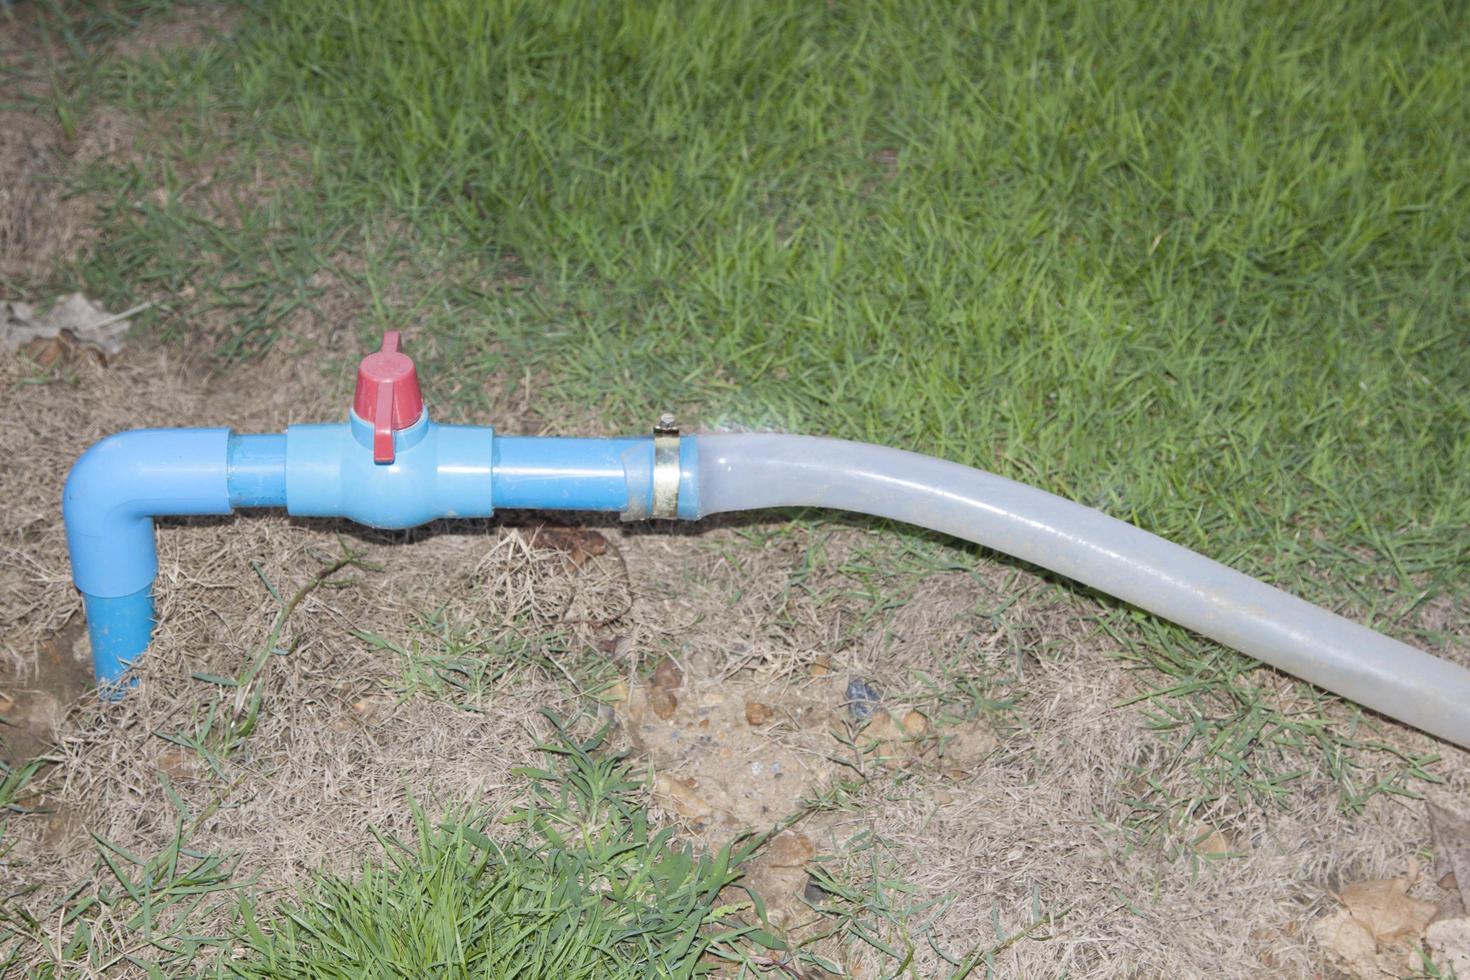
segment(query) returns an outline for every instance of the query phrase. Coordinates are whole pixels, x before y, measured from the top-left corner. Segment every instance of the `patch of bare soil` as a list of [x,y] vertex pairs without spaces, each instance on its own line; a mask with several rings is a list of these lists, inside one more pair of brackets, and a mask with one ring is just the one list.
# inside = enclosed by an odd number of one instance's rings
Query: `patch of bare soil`
[[219,4],[197,4],[180,8],[167,17],[149,18],[136,28],[119,37],[108,53],[110,57],[121,59],[133,59],[180,49],[195,49],[220,41],[239,19],[239,9],[233,5]]

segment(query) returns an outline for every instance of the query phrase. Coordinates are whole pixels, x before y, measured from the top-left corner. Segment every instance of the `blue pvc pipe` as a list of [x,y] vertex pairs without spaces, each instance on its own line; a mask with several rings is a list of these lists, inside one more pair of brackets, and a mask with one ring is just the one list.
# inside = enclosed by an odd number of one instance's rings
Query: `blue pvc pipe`
[[493,430],[488,427],[441,425],[429,421],[426,412],[415,425],[395,433],[395,457],[393,463],[375,464],[372,449],[372,427],[352,414],[348,423],[292,425],[286,434],[285,495],[288,512],[294,516],[343,517],[377,528],[409,528],[440,518],[485,517],[492,515]]
[[[284,435],[234,435],[226,429],[167,429],[127,431],[100,441],[77,461],[67,479],[63,507],[75,583],[84,597],[99,684],[116,684],[132,660],[146,649],[153,626],[152,584],[158,567],[152,518],[162,516],[232,513],[234,508],[284,507],[295,516],[346,517],[379,528],[409,528],[435,519],[490,516],[496,508],[616,511],[631,520],[649,517],[653,507],[653,438],[497,437],[490,427],[438,425],[423,414],[415,424],[394,433],[395,459],[389,464],[374,463],[372,426],[350,413],[347,423],[291,426]],[[699,439],[687,436],[681,441],[678,516],[689,519],[699,516]]]
[[287,503],[286,480],[287,438],[284,434],[274,435],[231,435],[228,444],[228,466],[227,479],[231,507],[285,507]]
[[116,694],[121,691],[106,692],[108,687],[115,688],[120,684],[131,662],[145,651],[150,642],[155,622],[152,589],[151,584],[129,595],[118,597],[108,597],[83,594],[95,675],[99,686],[105,693]]
[[602,439],[553,437],[499,437],[494,440],[491,495],[496,507],[504,509],[540,509],[626,511],[631,503],[641,504],[645,512],[652,506],[653,443],[649,437]]
[[152,521],[155,516],[223,515],[232,512],[227,477],[229,429],[214,429],[155,429],[135,430],[110,436],[91,447],[71,468],[63,493],[63,511],[75,585],[85,594],[110,598],[129,596],[150,585],[158,568]]

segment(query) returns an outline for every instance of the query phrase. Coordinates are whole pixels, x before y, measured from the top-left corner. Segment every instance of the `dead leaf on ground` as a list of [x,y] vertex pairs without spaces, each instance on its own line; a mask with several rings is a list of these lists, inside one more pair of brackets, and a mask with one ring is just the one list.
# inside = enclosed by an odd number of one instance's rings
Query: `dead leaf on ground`
[[[121,314],[112,314],[79,293],[72,293],[59,299],[50,309],[41,314],[33,304],[15,300],[0,300],[0,345],[9,351],[25,350],[38,360],[49,358],[51,364],[65,353],[65,344],[77,344],[95,349],[108,356],[116,356],[123,348],[123,340],[131,326],[129,317],[147,308],[148,304],[131,309]],[[47,342],[59,339],[63,341],[55,346]]]
[[533,547],[544,548],[564,552],[573,566],[581,566],[588,558],[605,554],[608,549],[608,540],[600,532],[582,527],[570,527],[543,525],[538,527],[531,533],[530,542]]
[[1416,899],[1408,895],[1408,889],[1412,883],[1408,877],[1357,882],[1346,886],[1336,895],[1356,921],[1380,944],[1388,944],[1400,939],[1420,936],[1435,914],[1436,906],[1432,903]]
[[38,337],[33,339],[21,348],[22,353],[43,369],[49,368],[73,356],[77,346],[75,338],[66,330],[57,336],[48,338]]
[[1323,949],[1341,959],[1352,975],[1358,977],[1370,977],[1377,971],[1377,945],[1372,936],[1353,916],[1351,912],[1343,909],[1316,920],[1312,926],[1313,935]]

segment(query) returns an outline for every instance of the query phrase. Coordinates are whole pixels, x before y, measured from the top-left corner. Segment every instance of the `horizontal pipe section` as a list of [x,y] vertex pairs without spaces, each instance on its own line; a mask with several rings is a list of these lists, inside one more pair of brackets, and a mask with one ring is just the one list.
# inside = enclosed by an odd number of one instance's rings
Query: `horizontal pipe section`
[[230,435],[228,447],[228,487],[231,506],[237,508],[286,507],[286,479],[287,437],[283,434],[265,435]]
[[652,504],[653,447],[651,437],[601,439],[557,437],[500,437],[495,438],[491,496],[496,509],[540,509],[650,512]]

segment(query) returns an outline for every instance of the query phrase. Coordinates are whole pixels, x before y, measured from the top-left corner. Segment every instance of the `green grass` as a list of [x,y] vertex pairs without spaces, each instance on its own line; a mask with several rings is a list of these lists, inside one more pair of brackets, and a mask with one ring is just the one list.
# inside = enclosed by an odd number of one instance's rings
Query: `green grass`
[[754,941],[780,947],[779,940],[737,920],[719,892],[740,877],[739,863],[758,842],[745,840],[708,857],[671,845],[672,830],[653,831],[636,797],[642,787],[620,759],[596,751],[601,738],[581,742],[564,735],[546,748],[553,765],[521,773],[532,781],[533,795],[515,817],[526,833],[507,844],[486,837],[486,818],[454,818],[434,826],[416,809],[416,841],[383,840],[387,860],[350,879],[322,879],[297,905],[281,910],[262,928],[248,905],[242,912],[244,950],[221,962],[223,970],[238,977],[351,977],[367,972],[400,976],[595,978],[689,977],[706,974],[721,962],[741,963]]
[[[672,841],[673,830],[650,827],[641,776],[620,757],[604,750],[601,733],[576,738],[557,717],[549,716],[556,736],[543,747],[546,765],[517,771],[529,786],[522,805],[508,816],[452,814],[434,823],[410,800],[417,835],[410,842],[379,833],[383,854],[350,877],[320,877],[294,899],[265,906],[233,859],[191,846],[196,833],[240,784],[226,788],[208,809],[193,813],[160,775],[179,814],[171,844],[155,855],[139,855],[97,837],[97,872],[40,914],[26,909],[24,894],[9,896],[0,909],[0,972],[19,968],[28,957],[41,963],[31,974],[42,977],[132,968],[151,976],[204,974],[239,977],[340,977],[372,975],[471,977],[692,977],[710,974],[720,963],[746,967],[785,954],[782,939],[747,919],[752,900],[727,893],[765,838],[740,837],[715,854],[698,854]],[[204,922],[231,923],[227,931],[206,928]]]
[[[1299,568],[1280,568],[1285,543],[1328,530],[1331,546],[1365,546],[1377,560],[1445,582],[1466,571],[1470,512],[1470,363],[1464,338],[1470,171],[1464,151],[1469,23],[1463,6],[1134,5],[502,4],[445,1],[429,5],[311,2],[265,7],[232,71],[206,72],[168,97],[176,105],[201,85],[308,147],[321,210],[309,227],[364,215],[408,215],[425,239],[482,261],[514,285],[446,282],[438,314],[418,298],[379,317],[436,333],[438,388],[518,380],[523,365],[546,375],[548,400],[597,406],[612,423],[641,428],[656,405],[677,404],[699,422],[818,431],[917,448],[1030,480],[1260,571],[1298,580]],[[1298,544],[1295,565],[1326,557],[1324,548]]]
[[485,385],[515,386],[529,366],[549,407],[594,405],[611,424],[641,429],[655,406],[679,404],[692,422],[811,430],[922,449],[1034,482],[1325,598],[1353,599],[1309,566],[1324,563],[1346,579],[1387,566],[1405,590],[1443,589],[1470,568],[1470,358],[1465,341],[1470,108],[1464,99],[1470,18],[1462,5],[1087,4],[495,4],[450,0],[418,5],[309,2],[257,6],[234,49],[119,70],[97,90],[138,110],[172,113],[185,145],[224,149],[219,113],[228,114],[236,159],[298,148],[311,192],[250,207],[238,227],[212,228],[184,205],[136,201],[170,173],[132,171],[116,243],[89,271],[122,289],[182,289],[209,266],[230,265],[240,328],[227,350],[265,342],[282,311],[310,300],[300,283],[339,244],[370,255],[358,278],[378,322],[433,335],[429,383],[467,412]]
[[[641,430],[657,406],[678,405],[691,423],[809,430],[909,447],[993,469],[1073,497],[1325,601],[1361,605],[1353,580],[1388,568],[1390,590],[1418,599],[1454,586],[1470,566],[1470,354],[1465,341],[1470,108],[1464,99],[1470,18],[1462,5],[858,4],[308,3],[255,4],[230,49],[116,67],[89,84],[97,99],[168,118],[175,142],[158,160],[94,175],[111,201],[109,246],[80,272],[96,290],[135,297],[193,292],[178,308],[230,314],[223,351],[242,354],[271,342],[285,315],[314,301],[310,275],[328,265],[351,279],[371,311],[361,331],[408,326],[442,414],[472,414],[487,388],[515,388],[533,370],[545,413],[592,406],[612,426]],[[241,174],[262,161],[307,181],[245,203],[238,220],[220,224],[173,195],[150,200],[151,188],[188,189],[177,167],[214,155]],[[341,248],[364,260],[350,271],[337,258]]]

